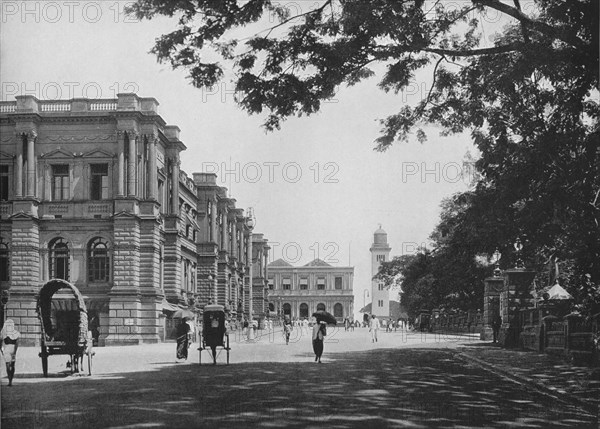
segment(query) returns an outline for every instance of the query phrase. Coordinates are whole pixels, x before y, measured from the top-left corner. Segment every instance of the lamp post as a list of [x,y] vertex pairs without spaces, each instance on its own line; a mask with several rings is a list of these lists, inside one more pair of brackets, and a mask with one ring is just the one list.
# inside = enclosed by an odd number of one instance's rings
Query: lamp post
[[249,267],[248,273],[249,281],[248,287],[249,295],[249,311],[248,315],[251,322],[253,315],[253,279],[252,238],[252,232],[255,225],[252,206],[248,210],[248,216],[246,219],[246,225],[249,230],[249,236],[247,250],[247,259]]
[[208,283],[208,303],[209,305],[214,303],[213,299],[214,299],[213,295],[214,291],[213,284],[213,276],[209,274],[207,277]]
[[278,297],[279,307],[278,306],[279,310],[278,312],[279,316],[279,322],[280,326],[282,324],[283,314],[282,301],[282,297]]
[[492,256],[492,263],[496,264],[495,265],[495,268],[493,272],[494,277],[500,277],[501,273],[501,271],[499,267],[499,259],[500,261],[502,255],[501,254],[498,249],[497,247],[496,249]]
[[521,251],[522,253],[523,246],[521,242],[520,238],[517,238],[515,244],[514,242],[514,246],[516,253],[516,262],[515,267],[516,269],[520,269],[524,268],[524,264],[521,257],[522,255]]
[[249,280],[248,281],[249,307],[248,313],[249,331],[249,339],[254,340],[253,323],[253,261],[252,238],[252,232],[255,225],[252,206],[248,210],[248,216],[246,219],[246,225],[249,231],[249,236],[247,250],[247,262],[249,266],[248,273]]

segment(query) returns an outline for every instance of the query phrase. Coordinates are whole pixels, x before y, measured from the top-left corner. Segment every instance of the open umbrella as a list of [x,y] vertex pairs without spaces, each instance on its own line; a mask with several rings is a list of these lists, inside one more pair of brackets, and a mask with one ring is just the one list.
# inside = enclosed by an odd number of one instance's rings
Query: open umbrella
[[336,325],[337,321],[335,317],[330,313],[326,311],[320,310],[315,312],[312,316],[316,318],[317,322],[325,321],[328,324]]
[[568,293],[565,289],[561,287],[559,283],[556,283],[554,286],[547,291],[548,295],[548,299],[553,300],[568,300],[573,299],[572,295]]
[[191,319],[193,319],[195,315],[194,313],[186,309],[179,308],[171,314],[171,318],[182,318],[187,317]]

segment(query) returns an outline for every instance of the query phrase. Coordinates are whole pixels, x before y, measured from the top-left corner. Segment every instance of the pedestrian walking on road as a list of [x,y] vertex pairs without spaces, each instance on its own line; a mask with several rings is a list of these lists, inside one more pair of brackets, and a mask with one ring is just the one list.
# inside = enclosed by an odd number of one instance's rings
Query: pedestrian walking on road
[[11,319],[7,319],[4,324],[1,334],[2,341],[0,346],[6,364],[8,379],[8,386],[12,386],[12,382],[15,372],[16,354],[18,347],[18,340],[21,334],[15,328],[15,322]]
[[292,329],[292,325],[289,319],[285,319],[284,324],[284,330],[286,342],[286,345],[288,345]]
[[502,322],[502,320],[499,313],[496,313],[492,322],[493,339],[493,343],[496,343],[498,339],[499,332]]
[[315,362],[321,363],[321,357],[323,353],[324,347],[324,338],[326,335],[326,322],[322,321],[313,325],[312,342],[313,346],[313,350],[315,354]]
[[176,356],[178,360],[182,359],[186,361],[188,356],[189,338],[190,327],[187,321],[190,320],[186,317],[184,317],[181,322],[177,329],[176,333],[177,337],[176,342],[177,340]]
[[371,332],[372,340],[372,342],[377,342],[378,340],[378,331],[380,328],[380,324],[379,319],[377,319],[376,315],[373,314],[369,325],[369,332]]

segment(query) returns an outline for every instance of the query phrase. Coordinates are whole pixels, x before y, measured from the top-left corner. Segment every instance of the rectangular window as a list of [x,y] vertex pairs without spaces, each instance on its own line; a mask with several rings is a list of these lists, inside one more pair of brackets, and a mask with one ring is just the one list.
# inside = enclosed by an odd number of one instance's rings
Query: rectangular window
[[377,261],[381,262],[385,261],[385,255],[377,255]]
[[268,279],[268,288],[269,290],[273,290],[274,288],[274,280],[272,279]]
[[383,307],[383,300],[379,300],[378,302],[378,306],[381,307]]
[[384,289],[384,285],[383,283],[379,283],[378,285],[379,291],[383,291]]
[[0,201],[8,201],[9,197],[9,165],[0,165]]
[[69,190],[70,186],[69,175],[69,165],[52,165],[52,199],[56,201],[65,200],[69,200]]
[[91,185],[90,196],[91,200],[99,200],[108,199],[108,164],[91,164]]
[[317,281],[317,290],[325,290],[325,278],[318,278]]
[[283,281],[283,290],[291,290],[291,279],[287,278],[284,278]]
[[342,288],[342,277],[335,277],[335,289],[337,290],[341,290]]
[[9,255],[8,246],[0,241],[0,281],[9,281],[9,271],[10,267],[9,262]]
[[159,179],[158,182],[158,202],[160,203],[161,207],[161,212],[163,212],[164,213],[166,209],[165,206],[164,200],[165,196],[164,181]]
[[303,290],[307,290],[308,288],[308,279],[306,278],[301,278],[300,281],[300,289]]

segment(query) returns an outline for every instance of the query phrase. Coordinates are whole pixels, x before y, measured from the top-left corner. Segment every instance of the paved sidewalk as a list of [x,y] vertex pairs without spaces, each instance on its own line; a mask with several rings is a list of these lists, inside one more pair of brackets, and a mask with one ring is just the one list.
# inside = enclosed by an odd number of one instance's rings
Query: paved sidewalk
[[459,348],[459,356],[468,362],[474,363],[500,375],[566,402],[577,405],[596,415],[600,415],[600,368],[586,367],[577,367],[570,364],[562,357],[528,351],[502,348],[491,343],[472,343]]

